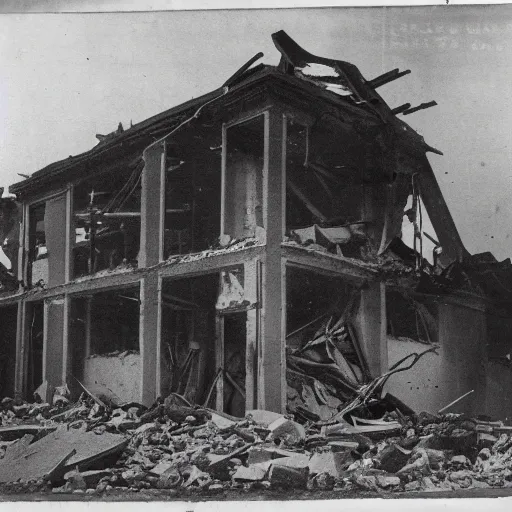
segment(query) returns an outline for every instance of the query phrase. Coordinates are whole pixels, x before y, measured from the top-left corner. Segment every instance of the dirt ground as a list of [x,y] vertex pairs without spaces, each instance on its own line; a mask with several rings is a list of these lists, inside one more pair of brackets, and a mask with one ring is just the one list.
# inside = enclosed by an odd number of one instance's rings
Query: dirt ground
[[121,502],[132,501],[136,502],[183,501],[195,502],[210,501],[274,501],[307,500],[367,499],[375,498],[386,499],[420,499],[475,498],[495,498],[512,496],[512,488],[492,488],[490,489],[463,489],[452,491],[426,492],[381,493],[353,491],[295,491],[269,490],[240,492],[240,491],[228,491],[217,493],[197,492],[175,492],[167,490],[146,490],[138,492],[120,491],[105,492],[101,495],[89,494],[67,494],[42,493],[8,494],[0,496],[0,502],[45,501],[69,501],[92,502],[96,501],[115,502]]

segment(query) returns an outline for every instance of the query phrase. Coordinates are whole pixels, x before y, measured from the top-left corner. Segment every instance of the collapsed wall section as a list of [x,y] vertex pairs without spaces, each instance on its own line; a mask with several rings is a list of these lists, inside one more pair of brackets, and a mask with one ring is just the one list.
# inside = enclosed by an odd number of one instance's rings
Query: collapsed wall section
[[112,397],[119,402],[139,402],[141,394],[141,359],[139,345],[139,292],[137,287],[106,292],[99,292],[89,296],[72,299],[71,304],[69,347],[69,363],[70,377],[67,384],[75,395],[83,391],[82,384],[90,391],[100,396]]

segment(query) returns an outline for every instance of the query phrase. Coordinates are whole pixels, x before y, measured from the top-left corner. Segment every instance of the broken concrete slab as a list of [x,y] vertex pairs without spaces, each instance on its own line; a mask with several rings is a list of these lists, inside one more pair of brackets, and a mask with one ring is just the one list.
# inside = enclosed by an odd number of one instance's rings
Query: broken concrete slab
[[259,463],[255,464],[250,464],[248,467],[244,466],[239,466],[236,471],[234,475],[232,476],[233,480],[243,482],[261,481],[264,480],[270,465],[270,464]]
[[[79,473],[81,477],[85,483],[87,488],[96,487],[102,478],[110,477],[113,475],[113,471],[110,469],[105,469],[103,470],[93,470],[81,472]],[[70,471],[64,475],[64,480],[69,480],[74,474],[75,476],[75,471]]]
[[376,476],[371,475],[367,476],[363,475],[359,475],[355,477],[354,482],[357,486],[363,489],[368,490],[374,491],[378,490]]
[[307,484],[308,474],[308,470],[307,466],[302,468],[293,467],[280,465],[281,464],[273,463],[270,469],[268,478],[272,487],[275,488],[283,488],[287,489],[298,488],[305,488]]
[[169,461],[163,461],[154,466],[150,471],[150,473],[156,475],[156,476],[160,476],[167,472],[169,470],[174,466],[174,463]]
[[0,464],[6,464],[11,461],[14,460],[26,450],[33,440],[35,436],[30,434],[26,434],[21,439],[15,440],[11,445],[7,446],[3,457]]
[[160,489],[173,489],[177,487],[183,483],[183,479],[179,472],[176,468],[171,468],[160,476],[158,481],[156,487]]
[[278,465],[298,469],[303,469],[308,467],[310,458],[310,454],[306,453],[298,453],[292,456],[279,458],[270,461],[270,465]]
[[51,432],[55,431],[57,428],[57,426],[49,426],[26,424],[21,425],[0,427],[0,439],[4,441],[8,441],[18,439],[22,437],[27,434],[32,434],[38,436],[44,435]]
[[305,440],[306,434],[304,427],[300,424],[282,417],[269,424],[268,428],[271,433],[271,438],[274,440],[282,439],[288,444],[297,444]]
[[286,457],[292,457],[298,453],[289,450],[285,450],[277,448],[271,445],[261,445],[259,446],[255,446],[249,450],[248,455],[248,464],[252,464],[269,461],[275,459]]
[[21,453],[17,453],[16,458],[2,459],[0,462],[0,483],[46,479],[51,480],[59,473],[64,474],[63,468],[65,464],[75,453],[75,449],[68,446],[61,446],[51,443],[44,442],[46,438],[43,439],[33,444],[26,447]]
[[113,454],[120,452],[127,445],[127,439],[119,435],[109,434],[97,435],[92,432],[88,432],[60,427],[39,440],[29,445],[13,459],[0,461],[0,482],[9,482],[19,479],[40,478],[46,475],[52,476],[60,472],[64,474],[68,471],[77,467],[81,470],[91,467],[99,461]]
[[411,455],[411,451],[407,450],[396,444],[392,444],[383,449],[375,458],[376,462],[378,463],[378,467],[389,473],[396,473],[405,466]]
[[376,484],[383,489],[385,489],[396,488],[400,486],[401,482],[400,478],[395,476],[390,476],[378,475],[374,478],[376,478]]
[[478,448],[482,449],[483,448],[490,448],[495,444],[498,439],[497,437],[491,434],[485,433],[478,433],[477,438],[477,442]]
[[409,463],[396,472],[398,474],[404,474],[411,473],[415,471],[421,472],[423,474],[428,474],[431,472],[430,467],[428,455],[424,449],[421,449],[412,455]]
[[193,485],[199,487],[203,487],[210,483],[212,480],[211,476],[207,473],[202,471],[194,465],[186,470],[182,471],[183,476],[187,478],[187,479],[183,484],[184,489]]
[[214,412],[211,412],[211,416],[212,416],[210,421],[218,428],[222,430],[230,427],[234,427],[236,424],[236,422],[222,416]]
[[263,462],[269,461],[273,459],[274,455],[272,451],[265,448],[255,447],[248,451],[248,464],[250,465]]
[[258,424],[268,427],[272,423],[278,419],[283,418],[283,414],[276,413],[271,411],[263,410],[255,409],[257,410],[250,410],[246,412],[246,417],[251,417]]
[[222,455],[212,454],[208,453],[206,456],[209,462],[207,470],[211,474],[215,477],[221,480],[228,479],[229,475],[228,469],[230,460],[247,451],[255,443],[250,443],[241,447],[226,455]]
[[48,436],[56,436],[47,440],[49,442],[53,441],[61,445],[68,444],[76,449],[76,454],[72,456],[66,465],[66,467],[78,466],[81,471],[92,468],[102,460],[121,452],[128,443],[128,439],[118,434],[105,433],[99,436],[93,432],[75,431],[62,432],[58,431]]
[[308,463],[309,471],[311,475],[323,473],[327,473],[336,478],[343,476],[343,473],[354,460],[349,451],[341,452],[336,452],[328,451],[326,452],[314,453],[311,457]]

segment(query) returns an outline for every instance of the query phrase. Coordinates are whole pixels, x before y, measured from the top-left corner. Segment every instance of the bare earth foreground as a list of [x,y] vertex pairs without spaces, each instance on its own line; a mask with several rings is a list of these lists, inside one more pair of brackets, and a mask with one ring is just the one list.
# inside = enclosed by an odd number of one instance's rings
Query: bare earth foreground
[[92,502],[96,501],[111,502],[123,501],[138,502],[178,501],[183,502],[220,501],[272,501],[362,499],[442,499],[495,498],[512,497],[512,488],[474,489],[459,489],[450,491],[387,493],[352,491],[327,491],[269,490],[241,492],[237,491],[226,491],[221,493],[191,492],[186,493],[155,489],[141,491],[137,493],[117,491],[105,493],[100,497],[83,493],[56,494],[50,493],[10,494],[0,495],[0,502],[8,502],[75,501]]

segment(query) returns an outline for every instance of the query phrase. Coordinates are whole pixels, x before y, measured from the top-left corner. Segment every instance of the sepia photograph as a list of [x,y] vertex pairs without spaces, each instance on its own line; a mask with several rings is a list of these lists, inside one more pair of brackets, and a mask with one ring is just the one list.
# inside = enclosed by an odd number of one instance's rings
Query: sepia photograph
[[0,501],[203,502],[320,500],[344,506],[344,500],[400,499],[495,498],[512,495],[512,5],[394,5],[281,8],[145,8],[114,2],[4,2],[0,9]]

